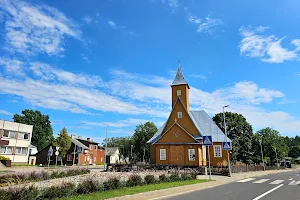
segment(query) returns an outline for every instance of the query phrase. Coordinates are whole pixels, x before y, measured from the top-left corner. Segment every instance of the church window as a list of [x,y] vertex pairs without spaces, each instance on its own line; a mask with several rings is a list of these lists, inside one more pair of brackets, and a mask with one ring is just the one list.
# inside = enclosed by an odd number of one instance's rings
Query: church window
[[181,90],[177,90],[177,96],[181,96]]
[[195,149],[188,149],[188,153],[189,161],[195,161],[195,155],[196,157],[195,153]]
[[160,160],[166,160],[166,149],[160,149]]
[[214,145],[214,157],[222,157],[222,152],[221,145]]
[[178,118],[182,118],[182,112],[178,112]]

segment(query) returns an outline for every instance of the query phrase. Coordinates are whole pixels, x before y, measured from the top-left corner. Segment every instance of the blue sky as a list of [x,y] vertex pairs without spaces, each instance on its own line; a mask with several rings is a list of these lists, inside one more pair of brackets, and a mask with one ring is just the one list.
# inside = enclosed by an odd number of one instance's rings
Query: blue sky
[[105,136],[105,128],[107,124],[109,137],[128,136],[132,134],[136,125],[149,120],[160,126],[166,119],[171,109],[171,92],[170,85],[175,75],[179,59],[185,76],[191,88],[190,92],[191,106],[193,110],[203,109],[212,116],[221,111],[223,106],[229,104],[228,111],[242,113],[256,130],[269,126],[279,131],[282,135],[293,136],[299,134],[300,120],[299,94],[300,76],[300,29],[297,25],[300,20],[299,10],[300,5],[299,1],[247,1],[146,0],[60,1],[18,1],[0,0],[0,95],[1,99],[0,118],[11,120],[14,113],[19,113],[24,109],[36,109],[45,114],[49,114],[56,135],[64,125],[70,133],[85,137],[90,137],[100,143]]

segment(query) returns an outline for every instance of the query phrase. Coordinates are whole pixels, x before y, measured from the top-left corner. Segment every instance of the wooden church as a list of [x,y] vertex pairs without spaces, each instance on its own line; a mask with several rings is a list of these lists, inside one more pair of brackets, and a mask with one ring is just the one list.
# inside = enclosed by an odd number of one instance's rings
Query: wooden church
[[[152,164],[163,165],[192,166],[204,166],[208,165],[208,148],[209,148],[211,163],[212,166],[227,166],[227,152],[222,149],[222,142],[231,141],[218,127],[204,110],[196,111],[191,111],[190,108],[189,91],[190,87],[184,78],[180,65],[179,66],[174,80],[171,85],[172,93],[172,110],[167,120],[157,132],[148,142],[150,145],[150,160]],[[203,146],[202,141],[202,136],[208,135],[212,136],[213,145],[209,147]]]

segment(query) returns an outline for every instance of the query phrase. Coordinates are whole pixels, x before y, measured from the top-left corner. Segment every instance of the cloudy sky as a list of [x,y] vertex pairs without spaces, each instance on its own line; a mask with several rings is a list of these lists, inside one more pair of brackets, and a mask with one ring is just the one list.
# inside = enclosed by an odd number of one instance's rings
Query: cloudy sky
[[105,135],[106,124],[109,137],[128,136],[132,134],[136,125],[149,120],[160,126],[166,119],[171,108],[171,85],[180,59],[184,75],[190,86],[191,109],[196,110],[203,109],[212,116],[222,110],[222,106],[229,104],[228,111],[242,113],[256,130],[269,126],[280,131],[281,135],[294,136],[299,134],[300,120],[300,65],[300,29],[298,25],[300,20],[300,3],[296,0],[284,1],[274,4],[272,0],[261,1],[255,0],[251,1],[167,0],[106,0],[74,1],[70,0],[58,1],[20,1],[0,0],[0,94],[1,98],[0,119],[11,120],[14,113],[20,113],[24,109],[36,109],[45,114],[49,114],[56,135],[64,125],[69,132],[101,142]]

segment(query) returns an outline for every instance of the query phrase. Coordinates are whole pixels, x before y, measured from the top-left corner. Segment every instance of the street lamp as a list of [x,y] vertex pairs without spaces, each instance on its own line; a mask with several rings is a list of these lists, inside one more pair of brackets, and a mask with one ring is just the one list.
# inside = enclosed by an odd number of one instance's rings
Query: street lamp
[[264,172],[265,170],[265,165],[263,156],[263,152],[262,141],[262,135],[259,139],[259,141],[261,149],[261,155],[263,164]]
[[278,159],[277,152],[277,148],[275,146],[275,150],[277,163],[278,171],[279,169]]
[[[224,124],[226,139],[226,143],[227,141],[227,130],[225,117],[225,113],[224,109],[227,107],[229,107],[229,105],[225,105],[227,106],[223,106],[223,114]],[[228,164],[228,169],[230,178],[231,176],[231,165],[230,167],[231,164],[230,163],[229,150],[227,150]]]

